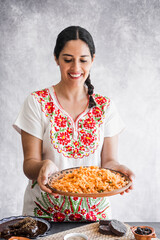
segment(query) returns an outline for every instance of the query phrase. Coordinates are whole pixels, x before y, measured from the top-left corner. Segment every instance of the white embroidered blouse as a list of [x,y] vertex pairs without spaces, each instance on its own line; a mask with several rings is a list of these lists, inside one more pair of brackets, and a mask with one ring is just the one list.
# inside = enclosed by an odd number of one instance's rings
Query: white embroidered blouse
[[[88,108],[78,116],[75,122],[70,115],[63,109],[58,100],[53,86],[42,90],[34,92],[27,97],[13,126],[20,133],[21,129],[43,141],[42,159],[51,159],[60,170],[81,166],[101,166],[101,154],[104,138],[113,136],[120,133],[124,129],[124,124],[119,115],[113,101],[106,97],[104,97],[98,94],[93,94],[93,97],[96,103],[96,107]],[[81,211],[75,213],[70,205],[74,205],[78,199],[60,197],[57,199],[41,191],[38,184],[33,188],[31,180],[26,190],[24,201],[24,208],[23,213],[38,216],[51,215],[51,220],[56,221],[61,220],[65,221],[70,220],[76,220],[79,218],[74,216],[69,218],[69,214],[64,213],[71,210],[72,214],[81,214],[80,220],[87,219],[87,214],[93,212],[94,208],[90,209],[93,204],[95,207],[95,202],[100,206],[97,201],[101,201],[94,199],[85,199],[85,200],[89,209],[83,208],[83,212],[87,213],[82,215]],[[102,208],[103,213],[96,215],[96,220],[102,218],[102,214],[106,216]],[[68,205],[63,204],[65,198],[66,203],[68,198]],[[93,219],[92,215],[96,214],[91,213],[90,216]],[[81,205],[83,205],[83,200],[82,198]],[[102,199],[106,201],[106,197]],[[44,204],[46,201],[48,205]]]

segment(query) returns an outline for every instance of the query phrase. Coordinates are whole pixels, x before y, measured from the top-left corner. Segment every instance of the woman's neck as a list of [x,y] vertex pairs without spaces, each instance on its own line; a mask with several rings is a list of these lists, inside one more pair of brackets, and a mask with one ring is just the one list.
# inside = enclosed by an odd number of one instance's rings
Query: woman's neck
[[72,101],[79,101],[87,97],[88,97],[87,90],[85,86],[84,85],[74,86],[69,86],[66,84],[62,82],[57,83],[59,84],[54,85],[54,89],[56,93],[59,97],[62,97],[67,100]]

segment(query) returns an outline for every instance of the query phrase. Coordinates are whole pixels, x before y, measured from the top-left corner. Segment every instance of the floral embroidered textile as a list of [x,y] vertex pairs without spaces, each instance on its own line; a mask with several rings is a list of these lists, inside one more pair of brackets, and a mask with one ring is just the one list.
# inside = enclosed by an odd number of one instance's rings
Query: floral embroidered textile
[[99,145],[100,135],[99,129],[104,120],[105,116],[105,110],[109,107],[110,103],[110,99],[93,93],[93,97],[96,103],[96,106],[92,108],[87,110],[84,114],[80,114],[78,118],[74,121],[62,108],[57,106],[50,94],[49,89],[46,89],[32,93],[41,105],[41,108],[44,113],[46,117],[50,117],[51,130],[50,131],[50,137],[52,145],[58,152],[63,154],[65,157],[72,158],[82,158],[89,155],[94,153],[98,146]]
[[105,219],[108,218],[107,215],[108,208],[110,207],[109,203],[106,204],[106,202],[105,198],[83,198],[75,197],[61,196],[59,195],[55,197],[47,193],[41,193],[41,199],[37,198],[35,202],[36,206],[34,210],[34,215],[38,217],[41,217],[46,218],[51,221],[58,222],[69,221],[73,222],[90,221],[97,221],[101,219]]

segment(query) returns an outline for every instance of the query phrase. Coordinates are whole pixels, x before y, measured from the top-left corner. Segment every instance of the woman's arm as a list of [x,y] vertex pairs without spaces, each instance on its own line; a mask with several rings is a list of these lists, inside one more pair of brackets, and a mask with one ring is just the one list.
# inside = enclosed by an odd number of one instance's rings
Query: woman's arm
[[42,140],[39,139],[33,136],[22,130],[21,132],[22,146],[23,146],[24,160],[23,169],[25,174],[28,178],[32,180],[36,180],[37,178],[37,181],[41,189],[46,192],[51,193],[51,190],[46,187],[45,185],[47,182],[49,176],[54,172],[58,170],[56,166],[50,159],[42,160]]
[[[101,155],[101,163],[102,167],[107,168],[108,168],[119,171],[123,173],[128,176],[131,180],[132,181],[135,176],[133,172],[125,166],[120,164],[119,163],[117,159],[118,151],[118,135],[111,137],[106,137],[104,138],[104,142]],[[129,189],[133,189],[133,185],[132,184],[130,188],[125,191],[128,192],[129,192]]]

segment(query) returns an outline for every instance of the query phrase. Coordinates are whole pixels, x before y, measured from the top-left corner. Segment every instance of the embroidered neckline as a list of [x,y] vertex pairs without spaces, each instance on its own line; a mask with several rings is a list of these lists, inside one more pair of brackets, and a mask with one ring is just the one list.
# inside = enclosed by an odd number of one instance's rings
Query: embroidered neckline
[[[89,99],[88,97],[88,102],[86,108],[77,116],[75,120],[73,118],[69,113],[65,110],[64,109],[61,105],[58,98],[54,88],[54,84],[53,86],[49,88],[49,90],[51,94],[51,97],[52,95],[56,101],[57,105],[60,109],[60,110],[66,114],[68,118],[69,117],[71,119],[74,124],[76,124],[77,121],[85,114],[89,111],[91,110],[88,108],[89,104]],[[53,92],[53,95],[52,94]]]
[[92,94],[97,104],[94,108],[88,109],[79,115],[75,122],[60,106],[57,102],[57,100],[54,95],[52,90],[51,92],[52,87],[41,90],[32,93],[40,104],[41,104],[41,108],[44,113],[46,117],[50,117],[50,137],[52,146],[60,153],[69,158],[76,158],[74,159],[80,158],[87,157],[95,152],[99,145],[100,141],[100,128],[101,124],[103,124],[105,116],[105,110],[109,107],[110,103],[110,99],[102,96],[98,94]]

